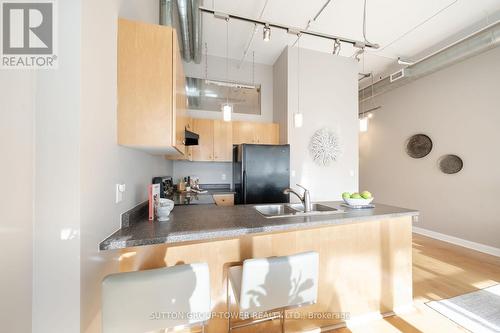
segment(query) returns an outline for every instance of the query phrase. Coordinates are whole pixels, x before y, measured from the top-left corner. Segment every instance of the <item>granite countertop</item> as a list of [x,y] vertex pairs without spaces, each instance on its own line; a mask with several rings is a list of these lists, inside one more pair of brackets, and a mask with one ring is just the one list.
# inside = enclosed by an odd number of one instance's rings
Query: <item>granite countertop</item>
[[364,222],[384,218],[393,218],[405,216],[419,216],[418,211],[379,204],[375,204],[375,208],[369,209],[354,210],[341,206],[341,202],[320,202],[325,205],[343,210],[344,213],[324,215],[283,217],[277,218],[265,218],[254,209],[254,205],[240,205],[225,207],[213,205],[198,205],[176,206],[170,215],[170,220],[165,222],[149,222],[144,212],[144,207],[135,208],[126,219],[122,218],[122,228],[117,231],[99,244],[99,250],[111,250],[137,246],[159,244],[168,244],[197,241],[206,241],[227,238],[236,238],[244,235],[305,229],[324,226]]

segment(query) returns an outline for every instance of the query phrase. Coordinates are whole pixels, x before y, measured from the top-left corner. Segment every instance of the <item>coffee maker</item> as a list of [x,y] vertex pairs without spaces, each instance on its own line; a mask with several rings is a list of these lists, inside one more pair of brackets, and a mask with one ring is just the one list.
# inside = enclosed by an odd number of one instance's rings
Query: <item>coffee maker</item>
[[173,195],[174,191],[173,177],[169,176],[157,176],[152,179],[152,183],[155,184],[160,184],[160,198],[167,198]]

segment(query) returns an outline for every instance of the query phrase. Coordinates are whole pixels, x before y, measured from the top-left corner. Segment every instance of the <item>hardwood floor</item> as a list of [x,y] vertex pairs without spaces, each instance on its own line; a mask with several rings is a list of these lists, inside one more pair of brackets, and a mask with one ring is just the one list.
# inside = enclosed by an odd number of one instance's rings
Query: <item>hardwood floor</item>
[[401,332],[405,333],[434,332],[450,333],[467,331],[436,312],[425,305],[425,302],[453,297],[500,283],[500,258],[485,254],[419,235],[413,233],[413,262],[414,310],[407,313],[369,322],[358,326],[330,331],[336,333],[369,333],[376,332],[391,333]]

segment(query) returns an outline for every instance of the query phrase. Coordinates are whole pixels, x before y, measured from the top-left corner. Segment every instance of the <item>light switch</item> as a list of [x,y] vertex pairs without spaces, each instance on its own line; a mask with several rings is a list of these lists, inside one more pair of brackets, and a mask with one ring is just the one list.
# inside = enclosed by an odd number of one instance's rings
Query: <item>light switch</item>
[[123,193],[124,193],[126,189],[126,185],[124,184],[116,184],[116,203],[122,202],[123,200]]

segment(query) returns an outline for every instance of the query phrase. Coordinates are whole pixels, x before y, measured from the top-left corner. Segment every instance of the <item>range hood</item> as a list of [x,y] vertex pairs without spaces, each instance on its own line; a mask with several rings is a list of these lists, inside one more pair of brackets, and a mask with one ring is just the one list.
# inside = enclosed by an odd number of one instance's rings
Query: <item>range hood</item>
[[186,130],[185,131],[185,140],[184,142],[185,146],[193,146],[198,145],[199,137],[199,135],[193,132]]

